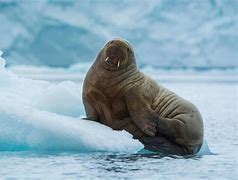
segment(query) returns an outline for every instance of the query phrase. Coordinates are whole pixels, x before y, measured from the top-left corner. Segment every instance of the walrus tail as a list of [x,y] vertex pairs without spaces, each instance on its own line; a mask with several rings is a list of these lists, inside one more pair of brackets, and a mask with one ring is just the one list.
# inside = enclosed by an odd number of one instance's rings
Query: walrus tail
[[144,144],[145,148],[146,149],[152,151],[166,154],[181,155],[191,155],[195,154],[200,150],[201,146],[202,145],[192,146],[184,146],[173,142],[169,140],[165,137],[161,136],[156,136],[154,137],[147,137],[143,138],[142,143]]

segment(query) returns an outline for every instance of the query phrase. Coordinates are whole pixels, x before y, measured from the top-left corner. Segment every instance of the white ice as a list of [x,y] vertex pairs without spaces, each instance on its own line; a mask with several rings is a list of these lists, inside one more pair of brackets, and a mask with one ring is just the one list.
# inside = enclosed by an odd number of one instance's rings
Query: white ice
[[0,58],[0,144],[0,150],[55,150],[59,151],[64,150],[83,152],[94,151],[126,152],[133,153],[139,151],[143,146],[138,140],[134,140],[130,134],[124,131],[114,131],[110,128],[95,122],[83,120],[80,117],[83,113],[81,97],[81,85],[73,82],[67,81],[59,83],[52,83],[45,81],[33,80],[19,77],[15,74],[5,69],[5,62],[3,58]]

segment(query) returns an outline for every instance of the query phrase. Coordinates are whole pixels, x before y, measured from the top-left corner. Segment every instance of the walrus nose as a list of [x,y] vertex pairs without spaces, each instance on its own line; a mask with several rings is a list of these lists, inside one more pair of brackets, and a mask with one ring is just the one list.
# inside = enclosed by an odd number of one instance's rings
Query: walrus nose
[[112,64],[113,65],[117,65],[115,66],[120,67],[121,63],[121,61],[123,61],[124,60],[126,55],[123,48],[119,43],[118,45],[115,41],[111,41],[109,45],[107,45],[106,49],[106,53],[105,62],[108,62]]
[[107,58],[106,56],[105,62],[109,61],[108,60],[114,64],[118,66],[116,67],[120,67],[120,60],[117,55],[113,54],[109,54]]
[[120,60],[119,59],[116,55],[112,54],[110,54],[109,57],[110,61],[116,65],[119,66],[120,64],[119,65],[120,61],[119,63]]
[[109,58],[112,60],[116,59],[117,56],[113,54],[111,54],[110,53]]

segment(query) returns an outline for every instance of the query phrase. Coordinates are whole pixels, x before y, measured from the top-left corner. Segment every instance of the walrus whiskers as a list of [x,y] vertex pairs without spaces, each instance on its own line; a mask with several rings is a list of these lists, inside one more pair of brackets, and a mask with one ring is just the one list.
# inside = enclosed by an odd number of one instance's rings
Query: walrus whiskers
[[108,56],[105,60],[105,62],[107,62],[109,58]]

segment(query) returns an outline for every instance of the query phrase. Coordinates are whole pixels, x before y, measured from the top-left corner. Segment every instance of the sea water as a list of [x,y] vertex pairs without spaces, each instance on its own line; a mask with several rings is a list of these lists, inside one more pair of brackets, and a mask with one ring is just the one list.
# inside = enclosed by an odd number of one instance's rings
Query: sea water
[[[206,142],[198,155],[184,157],[178,156],[168,156],[148,152],[143,150],[143,146],[139,141],[132,139],[131,135],[124,131],[114,131],[110,128],[94,122],[82,120],[84,113],[81,97],[82,80],[88,67],[82,68],[75,67],[67,70],[60,69],[34,68],[20,68],[4,69],[4,59],[0,58],[0,65],[0,179],[113,179],[135,179],[139,178],[146,179],[192,179],[196,178],[213,179],[236,179],[238,174],[237,157],[238,148],[237,119],[237,96],[238,88],[237,73],[212,72],[204,75],[196,72],[180,72],[176,75],[168,71],[162,73],[163,79],[157,69],[145,68],[143,70],[163,85],[197,105],[204,119],[205,137]],[[57,73],[62,74],[72,78],[75,71],[76,81],[59,81]],[[52,81],[35,80],[31,79],[39,79],[40,72],[45,75],[42,79],[48,78]],[[76,69],[79,69],[81,75],[77,74]]]

